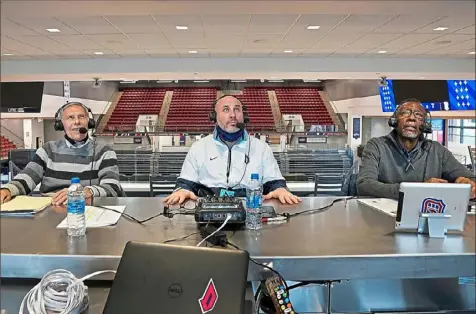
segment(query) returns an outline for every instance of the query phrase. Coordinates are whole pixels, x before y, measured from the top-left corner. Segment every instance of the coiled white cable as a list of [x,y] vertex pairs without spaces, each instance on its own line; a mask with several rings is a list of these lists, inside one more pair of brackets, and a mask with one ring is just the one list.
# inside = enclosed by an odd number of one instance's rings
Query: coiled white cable
[[83,312],[88,306],[89,301],[88,294],[88,289],[83,282],[88,279],[95,276],[106,273],[117,273],[113,270],[107,270],[95,272],[78,279],[69,271],[62,269],[59,269],[47,272],[40,282],[28,292],[22,301],[19,312],[19,314],[25,314],[24,310],[26,305],[27,313],[34,314],[78,314]]
[[232,214],[228,213],[227,212],[227,216],[225,220],[219,228],[212,233],[210,234],[200,242],[196,245],[196,247],[200,247],[205,241],[217,233],[223,228],[224,228],[228,221],[232,218]]

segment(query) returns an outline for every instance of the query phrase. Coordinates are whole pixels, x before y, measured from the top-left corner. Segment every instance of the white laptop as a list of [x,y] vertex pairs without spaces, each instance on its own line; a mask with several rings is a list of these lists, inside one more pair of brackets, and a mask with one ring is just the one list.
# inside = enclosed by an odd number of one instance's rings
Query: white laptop
[[381,198],[357,199],[358,202],[388,215],[396,218],[396,230],[417,230],[419,222],[419,218],[420,212],[425,211],[436,212],[441,211],[452,216],[447,223],[447,230],[461,232],[464,227],[466,214],[474,214],[474,210],[468,213],[468,209],[470,190],[470,185],[466,184],[418,183],[401,183],[400,188],[400,200]]
[[411,183],[405,182],[400,184],[400,190],[397,211],[395,226],[397,230],[417,230],[419,225],[420,213],[439,213],[452,216],[447,219],[445,226],[445,232],[463,232],[468,208],[471,186],[472,185],[466,184],[438,183]]

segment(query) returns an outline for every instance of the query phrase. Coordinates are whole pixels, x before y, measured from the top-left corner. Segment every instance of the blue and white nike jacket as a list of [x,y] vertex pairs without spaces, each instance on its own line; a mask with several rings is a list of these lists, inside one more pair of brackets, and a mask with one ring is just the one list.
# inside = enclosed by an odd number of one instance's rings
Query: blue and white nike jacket
[[277,162],[269,145],[262,141],[251,136],[245,131],[242,138],[230,148],[220,139],[216,132],[201,139],[192,145],[186,157],[182,167],[180,176],[177,180],[177,188],[182,188],[193,192],[197,195],[202,194],[200,190],[204,187],[211,189],[217,195],[221,189],[236,191],[235,196],[243,196],[248,185],[252,173],[258,173],[260,181],[263,186],[263,194],[267,194],[276,189],[282,187],[286,188],[286,183],[281,173]]

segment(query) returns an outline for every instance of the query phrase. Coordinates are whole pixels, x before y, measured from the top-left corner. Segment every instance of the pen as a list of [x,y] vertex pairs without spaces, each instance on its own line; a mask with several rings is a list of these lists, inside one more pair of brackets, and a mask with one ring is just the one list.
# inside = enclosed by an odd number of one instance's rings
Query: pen
[[288,219],[285,217],[275,217],[271,218],[262,218],[262,222],[264,223],[271,222],[284,222]]

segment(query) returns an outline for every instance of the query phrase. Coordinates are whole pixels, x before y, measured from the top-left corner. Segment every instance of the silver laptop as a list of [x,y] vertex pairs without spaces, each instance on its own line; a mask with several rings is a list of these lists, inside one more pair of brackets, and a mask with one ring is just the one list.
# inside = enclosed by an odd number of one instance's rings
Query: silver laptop
[[461,233],[464,229],[465,222],[470,195],[471,185],[467,184],[437,183],[409,183],[405,182],[400,184],[400,189],[395,226],[396,230],[418,230],[420,213],[440,213],[452,216],[446,219],[445,232],[452,232]]

